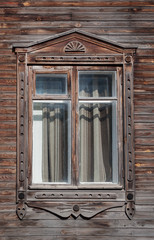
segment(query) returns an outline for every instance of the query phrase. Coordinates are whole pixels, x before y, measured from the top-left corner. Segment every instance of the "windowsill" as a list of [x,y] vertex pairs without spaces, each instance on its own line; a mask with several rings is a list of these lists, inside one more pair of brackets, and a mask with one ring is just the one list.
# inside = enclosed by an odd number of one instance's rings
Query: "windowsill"
[[118,184],[110,183],[100,183],[92,184],[90,183],[86,185],[83,185],[84,183],[77,186],[74,186],[66,184],[65,185],[63,184],[60,185],[48,183],[46,185],[46,183],[44,184],[33,184],[28,186],[29,189],[32,190],[38,189],[38,190],[42,189],[43,190],[58,190],[81,190],[85,189],[96,190],[122,190],[123,188],[123,186]]

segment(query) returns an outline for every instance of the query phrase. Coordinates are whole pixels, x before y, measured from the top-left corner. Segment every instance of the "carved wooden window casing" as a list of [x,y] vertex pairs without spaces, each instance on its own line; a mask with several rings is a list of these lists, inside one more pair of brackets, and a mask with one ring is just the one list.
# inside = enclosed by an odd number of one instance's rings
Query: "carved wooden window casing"
[[117,44],[75,29],[55,36],[49,39],[26,46],[13,46],[17,56],[17,107],[18,111],[17,116],[18,131],[17,148],[17,215],[21,220],[25,216],[27,207],[43,209],[63,218],[67,218],[71,215],[75,217],[82,216],[86,218],[90,218],[110,208],[125,207],[125,211],[129,219],[133,217],[135,209],[134,168],[134,147],[133,124],[133,66],[135,49],[127,48]]

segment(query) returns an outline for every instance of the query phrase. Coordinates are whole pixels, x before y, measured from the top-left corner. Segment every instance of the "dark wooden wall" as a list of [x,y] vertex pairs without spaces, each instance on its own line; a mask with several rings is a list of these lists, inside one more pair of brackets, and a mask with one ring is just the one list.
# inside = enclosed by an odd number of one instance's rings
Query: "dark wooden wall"
[[[53,239],[60,240],[74,240],[78,239],[83,240],[89,239],[104,240],[150,240],[154,239],[154,129],[154,0],[140,0],[131,1],[97,0],[35,0],[1,0],[0,3],[0,240],[49,240]],[[16,57],[12,51],[12,43],[29,42],[36,40],[44,39],[49,36],[74,28],[75,27],[124,44],[134,44],[138,46],[137,54],[135,62],[134,98],[135,110],[135,162],[136,184],[136,213],[132,221],[128,220],[123,210],[117,209],[102,213],[90,220],[85,220],[81,218],[75,219],[61,220],[52,214],[39,210],[29,209],[25,218],[22,222],[17,218],[15,210],[16,206],[15,202],[16,174]]]

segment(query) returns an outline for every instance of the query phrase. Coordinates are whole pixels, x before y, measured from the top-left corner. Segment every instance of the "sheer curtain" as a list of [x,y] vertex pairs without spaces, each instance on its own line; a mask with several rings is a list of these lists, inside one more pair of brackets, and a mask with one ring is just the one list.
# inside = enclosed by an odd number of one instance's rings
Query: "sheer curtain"
[[[80,176],[80,182],[108,182],[112,181],[112,161],[111,163],[112,155],[112,104],[102,103],[104,102],[98,103],[98,101],[94,103],[80,103],[80,167],[81,171]],[[97,98],[99,97],[99,86],[98,79],[94,77],[92,85],[92,97]],[[85,97],[90,97],[88,91],[82,90],[81,95]],[[106,88],[104,94],[107,95]]]
[[67,122],[66,120],[67,116],[64,104],[49,104],[46,106],[44,106],[42,110],[43,112],[42,139],[42,149],[43,154],[42,159],[43,159],[42,166],[42,178],[43,182],[63,182],[67,181],[67,173],[68,169],[67,164],[67,152],[68,154],[67,145]]

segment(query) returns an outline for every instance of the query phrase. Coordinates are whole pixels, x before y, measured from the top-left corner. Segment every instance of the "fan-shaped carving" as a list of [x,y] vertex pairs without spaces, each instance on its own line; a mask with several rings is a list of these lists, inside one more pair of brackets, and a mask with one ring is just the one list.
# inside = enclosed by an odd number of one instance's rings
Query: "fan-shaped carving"
[[68,43],[65,47],[65,52],[85,52],[85,47],[81,42],[77,41],[72,41]]

